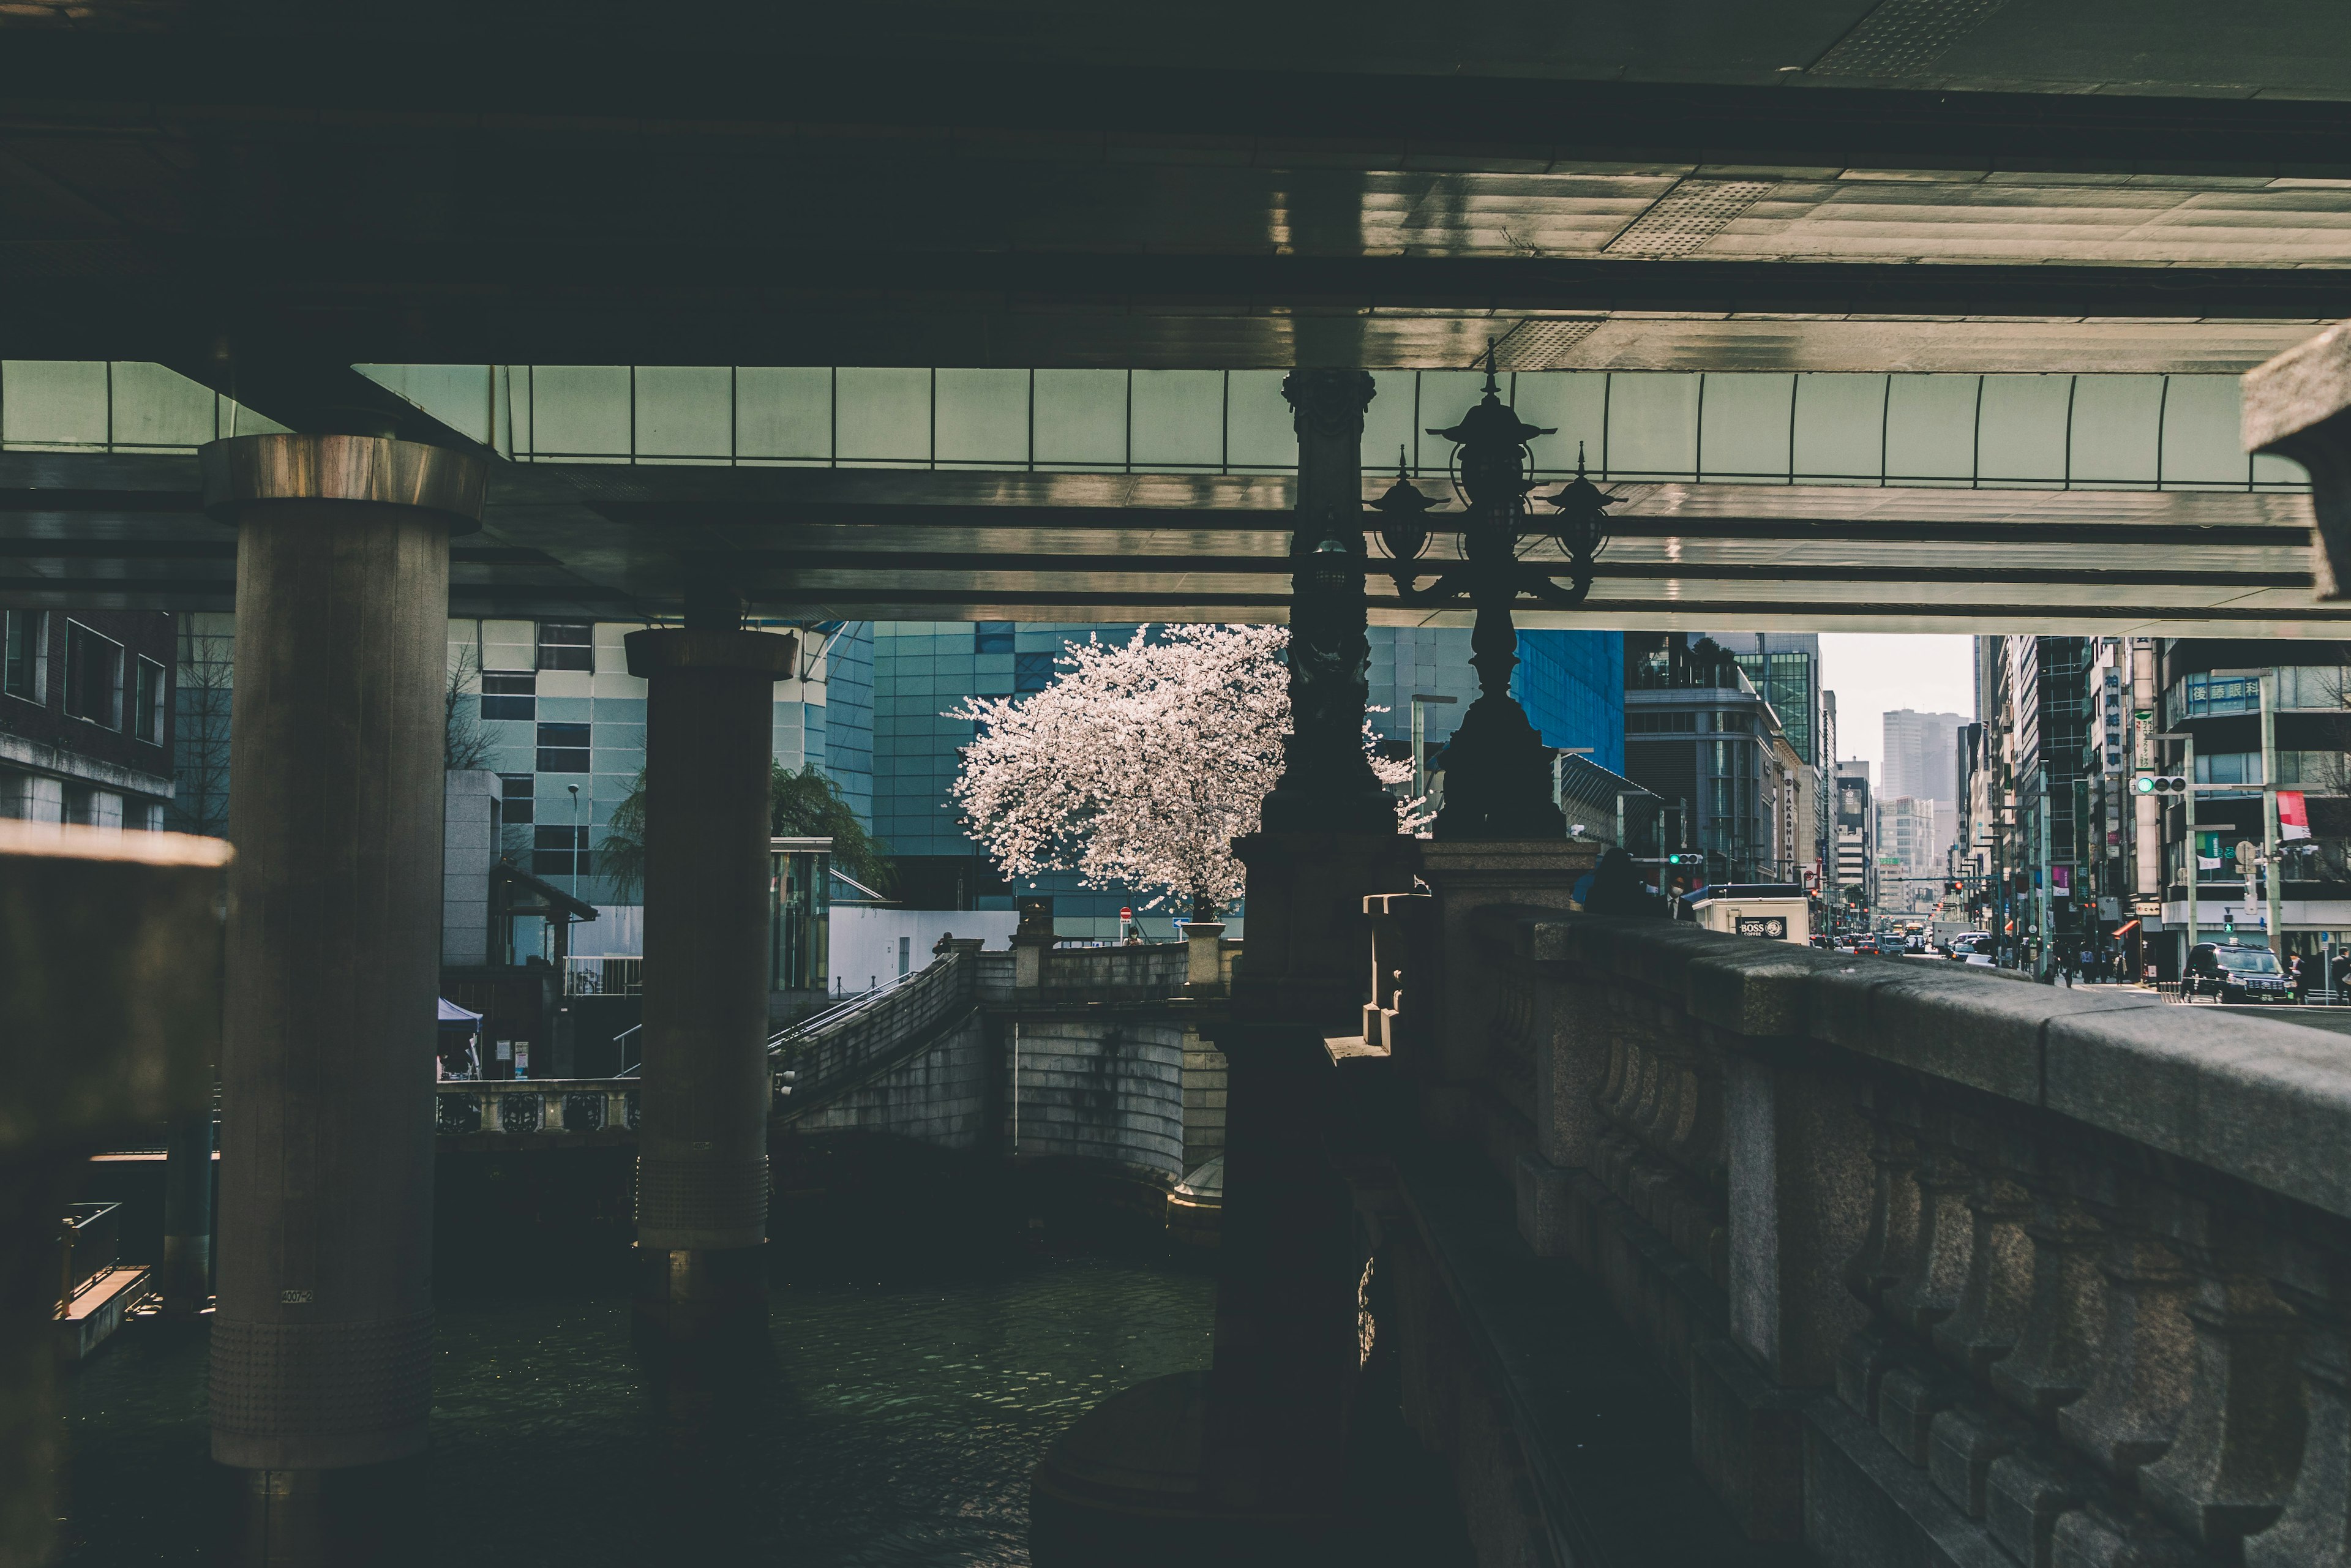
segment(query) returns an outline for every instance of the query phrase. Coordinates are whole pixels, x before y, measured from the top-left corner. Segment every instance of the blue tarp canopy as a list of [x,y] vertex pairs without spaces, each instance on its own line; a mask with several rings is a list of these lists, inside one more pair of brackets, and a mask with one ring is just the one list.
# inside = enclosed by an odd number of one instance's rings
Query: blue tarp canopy
[[465,1009],[444,998],[438,998],[438,1022],[444,1025],[478,1022],[484,1015]]

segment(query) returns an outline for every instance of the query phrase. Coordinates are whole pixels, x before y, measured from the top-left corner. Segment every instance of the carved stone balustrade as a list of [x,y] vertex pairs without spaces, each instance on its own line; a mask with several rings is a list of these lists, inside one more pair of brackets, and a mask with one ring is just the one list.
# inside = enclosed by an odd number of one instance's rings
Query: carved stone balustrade
[[[1401,906],[1383,925],[1373,1014],[1427,990],[1426,968],[1469,955],[1474,971],[1443,976],[1450,1044],[1422,1095],[1424,1128],[1510,1182],[1522,1243],[1603,1300],[1686,1409],[1688,1462],[1747,1542],[1798,1542],[1823,1563],[2351,1564],[2351,1054],[2333,1034],[2284,1022],[2163,1006],[2132,992],[2064,991],[1934,960],[1843,956],[1661,922],[1609,922],[1539,908],[1494,906],[1468,917],[1469,941],[1411,949]],[[1518,1427],[1518,1462],[1571,1490],[1574,1465],[1530,1416]],[[1505,1408],[1537,1407],[1507,1349],[1490,1360]],[[1446,1257],[1442,1229],[1426,1220],[1429,1256]]]

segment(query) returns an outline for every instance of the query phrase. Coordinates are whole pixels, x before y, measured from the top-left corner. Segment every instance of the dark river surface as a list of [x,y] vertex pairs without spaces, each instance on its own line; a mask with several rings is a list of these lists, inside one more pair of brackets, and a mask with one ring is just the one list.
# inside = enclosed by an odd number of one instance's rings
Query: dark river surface
[[[736,1353],[702,1370],[663,1366],[632,1350],[627,1277],[615,1269],[541,1268],[517,1260],[441,1266],[432,1447],[423,1458],[385,1469],[349,1561],[491,1568],[718,1563],[922,1565],[1027,1563],[1029,1475],[1050,1439],[1084,1410],[1128,1384],[1209,1364],[1214,1281],[1155,1246],[1050,1239],[1014,1225],[912,1237],[841,1216],[822,1238],[782,1240],[765,1354]],[[135,1321],[72,1377],[69,1563],[82,1568],[231,1563],[237,1494],[207,1457],[203,1332]],[[1467,1561],[1450,1497],[1398,1426],[1390,1448],[1409,1475],[1374,1489],[1395,1518],[1364,1521],[1382,1546],[1353,1560],[1421,1564]]]
[[[626,1297],[517,1296],[448,1302],[440,1312],[432,1453],[412,1476],[432,1562],[448,1564],[664,1563],[690,1541],[749,1552],[752,1561],[843,1564],[1025,1563],[1028,1474],[1053,1435],[1105,1395],[1144,1377],[1207,1364],[1212,1286],[1202,1275],[1116,1258],[1029,1256],[952,1283],[793,1283],[778,1288],[771,1306],[772,1362],[761,1367],[735,1358],[713,1377],[653,1376],[631,1351]],[[76,1564],[176,1564],[211,1562],[223,1503],[206,1450],[202,1337],[136,1323],[78,1375],[72,1392]]]

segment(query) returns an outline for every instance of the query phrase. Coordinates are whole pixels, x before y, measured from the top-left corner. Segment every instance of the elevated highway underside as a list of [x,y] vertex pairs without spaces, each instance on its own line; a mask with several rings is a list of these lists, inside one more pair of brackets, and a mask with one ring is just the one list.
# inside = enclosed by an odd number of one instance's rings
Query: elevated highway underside
[[[1699,0],[1668,8],[1193,4],[1144,16],[985,3],[777,12],[718,3],[651,25],[632,7],[469,5],[340,12],[102,3],[9,7],[0,76],[0,357],[162,363],[289,428],[448,440],[450,431],[351,371],[363,363],[1461,369],[1493,340],[1504,371],[2241,373],[2351,313],[2351,65],[2340,16],[2321,0],[2278,0],[2227,16],[2179,0],[2104,5]],[[622,471],[499,465],[484,531],[459,543],[452,591],[462,613],[653,615],[675,610],[683,553],[726,555],[762,613],[938,618],[1280,619],[1286,484],[1180,476]],[[1585,608],[1523,612],[1523,625],[1791,626],[2301,634],[2335,625],[2310,600],[2304,503],[2281,495],[2061,495],[1635,484]],[[186,463],[8,456],[0,492],[0,591],[45,602],[225,606],[231,542],[194,515]],[[1423,621],[1373,574],[1374,620]]]
[[[451,611],[461,615],[653,617],[675,603],[684,570],[716,562],[765,616],[864,619],[1281,622],[1288,614],[1295,481],[1288,476],[574,465],[498,464],[480,531],[455,541]],[[1860,629],[2252,636],[2339,635],[2351,610],[2312,601],[2310,499],[2302,494],[1630,483],[1610,487],[1623,497],[1589,601],[1573,612],[1522,605],[1521,626]],[[227,610],[235,598],[235,535],[201,513],[195,460],[175,455],[0,453],[0,593],[26,605]],[[1374,624],[1468,624],[1468,610],[1419,610],[1401,602],[1375,536],[1367,583]],[[1454,560],[1458,538],[1440,510],[1418,585]],[[1543,538],[1524,558],[1567,566],[1555,542]]]

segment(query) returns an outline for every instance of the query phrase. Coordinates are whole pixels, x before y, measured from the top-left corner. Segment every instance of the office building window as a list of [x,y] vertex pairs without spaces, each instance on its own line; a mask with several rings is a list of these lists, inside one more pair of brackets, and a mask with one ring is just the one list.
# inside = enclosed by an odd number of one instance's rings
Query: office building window
[[37,703],[45,702],[47,628],[46,612],[10,611],[0,616],[0,692]]
[[587,623],[539,622],[538,628],[538,664],[540,669],[552,670],[593,671],[592,627]]
[[1015,623],[1008,622],[983,622],[975,623],[974,653],[1009,653],[1014,652]]
[[124,652],[121,644],[70,620],[68,624],[66,713],[118,731],[122,727]]
[[1043,690],[1052,681],[1054,655],[1051,652],[1026,652],[1015,653],[1014,680],[1016,694]]
[[541,723],[537,725],[537,770],[541,773],[586,773],[590,771],[590,725],[584,723]]
[[537,824],[533,830],[532,873],[542,877],[582,878],[590,874],[589,830],[584,826]]
[[163,727],[164,691],[164,671],[162,664],[141,657],[136,660],[136,675],[132,715],[135,738],[152,744],[161,744]]
[[507,825],[527,825],[533,822],[535,814],[535,776],[528,773],[500,775],[502,820]]
[[480,716],[484,719],[507,719],[529,721],[535,719],[535,699],[536,675],[528,674],[487,674],[481,676]]

